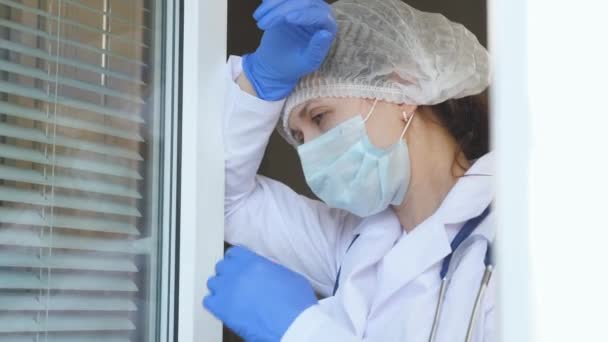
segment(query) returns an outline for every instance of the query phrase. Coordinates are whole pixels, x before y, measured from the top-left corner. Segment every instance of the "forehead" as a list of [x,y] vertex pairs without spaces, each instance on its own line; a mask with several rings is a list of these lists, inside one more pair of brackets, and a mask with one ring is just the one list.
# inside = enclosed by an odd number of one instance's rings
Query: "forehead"
[[312,107],[325,103],[330,102],[330,98],[315,98],[317,99],[312,99],[304,102],[292,108],[291,113],[290,111],[289,116],[290,120],[294,118],[299,118],[297,117],[301,116],[307,112]]

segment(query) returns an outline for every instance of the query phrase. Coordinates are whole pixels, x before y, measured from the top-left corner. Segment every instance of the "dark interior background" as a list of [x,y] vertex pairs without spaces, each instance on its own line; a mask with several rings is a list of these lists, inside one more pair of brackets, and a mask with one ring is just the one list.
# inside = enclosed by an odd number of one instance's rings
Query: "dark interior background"
[[[481,43],[487,46],[487,15],[486,0],[462,0],[458,1],[442,0],[407,0],[408,4],[420,10],[441,13],[451,20],[463,24],[476,35]],[[294,149],[285,142],[276,132],[272,137],[259,171],[262,174],[283,182],[291,187],[297,192],[311,196],[312,195],[305,182],[298,157]],[[257,27],[252,17],[253,12],[261,2],[261,0],[228,0],[228,55],[242,55],[255,50],[263,33]],[[225,328],[224,341],[229,342],[242,341]],[[330,4],[336,0],[328,0]]]

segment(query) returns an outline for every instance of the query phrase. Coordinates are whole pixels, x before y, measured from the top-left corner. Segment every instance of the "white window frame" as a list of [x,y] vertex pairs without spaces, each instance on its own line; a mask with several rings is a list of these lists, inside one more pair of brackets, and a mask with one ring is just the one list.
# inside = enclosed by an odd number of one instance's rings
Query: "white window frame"
[[227,1],[183,0],[182,73],[181,89],[182,93],[181,132],[181,163],[180,178],[181,186],[179,216],[179,270],[177,340],[181,342],[222,341],[222,324],[201,307],[202,298],[207,294],[206,279],[214,273],[215,263],[223,256],[224,226],[224,166],[221,116],[223,109],[225,83],[224,74],[227,46]]
[[[159,341],[176,341],[175,335],[177,323],[176,302],[176,279],[179,259],[177,253],[178,239],[178,216],[177,200],[179,181],[178,158],[179,148],[179,108],[180,84],[181,80],[179,67],[181,55],[180,47],[181,1],[172,1],[165,4],[162,11],[157,11],[155,20],[159,23],[163,23],[165,28],[171,28],[172,35],[166,35],[155,42],[158,54],[164,53],[165,63],[165,68],[170,69],[164,71],[164,82],[163,97],[165,101],[161,102],[165,115],[163,125],[162,136],[169,139],[163,139],[164,150],[162,158],[163,181],[159,196],[163,198],[162,219],[160,225],[159,236],[164,245],[158,258],[163,271],[160,275],[161,291],[158,305],[160,314]],[[160,75],[157,76],[156,84],[161,84]],[[165,42],[159,41],[164,38]]]
[[[201,308],[201,300],[206,293],[206,280],[213,272],[214,264],[223,255],[223,207],[224,185],[221,127],[227,30],[227,1],[184,0],[182,61],[184,68],[181,85],[182,93],[181,179],[179,253],[180,262],[179,283],[178,341],[222,341],[222,324]],[[500,341],[532,341],[544,328],[535,324],[544,308],[531,305],[540,289],[531,284],[532,274],[530,258],[547,256],[546,245],[538,244],[538,250],[530,247],[530,209],[554,194],[546,194],[532,198],[530,183],[530,157],[543,151],[530,152],[532,136],[546,134],[542,127],[532,127],[528,99],[528,63],[531,56],[528,50],[529,21],[528,4],[526,0],[490,0],[488,6],[490,49],[493,57],[494,77],[492,88],[492,136],[496,159],[496,203],[498,236],[497,243],[499,302],[497,315]],[[543,53],[537,49],[531,52],[537,54]]]
[[498,304],[497,323],[499,331],[500,341],[514,341],[523,342],[530,341],[530,302],[529,287],[530,277],[528,227],[529,171],[529,113],[528,108],[526,44],[527,40],[526,13],[526,0],[488,0],[488,22],[490,49],[494,67],[491,94],[492,131],[491,135],[496,157],[496,196],[495,205],[497,220],[496,258],[498,263],[497,271],[498,283]]

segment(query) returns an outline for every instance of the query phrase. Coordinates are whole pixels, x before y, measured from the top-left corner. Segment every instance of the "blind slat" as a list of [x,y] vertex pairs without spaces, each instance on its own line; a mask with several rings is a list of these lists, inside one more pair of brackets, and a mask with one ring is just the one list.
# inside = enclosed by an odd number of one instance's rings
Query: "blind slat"
[[91,274],[82,274],[72,275],[53,273],[49,278],[48,273],[34,274],[30,272],[9,270],[0,270],[0,289],[23,290],[37,290],[41,289],[60,290],[87,291],[104,291],[127,292],[137,292],[138,288],[132,280],[127,277],[121,277],[109,274],[103,275],[99,273]]
[[89,251],[131,254],[142,254],[147,252],[145,244],[139,244],[137,240],[132,240],[114,239],[95,237],[70,235],[65,233],[53,232],[53,238],[49,237],[48,234],[44,235],[30,230],[11,228],[5,228],[0,231],[0,245],[6,245],[27,247],[48,248],[59,248]]
[[52,115],[48,115],[44,112],[36,109],[32,109],[2,101],[0,104],[0,113],[19,118],[28,119],[69,128],[83,130],[106,135],[140,142],[144,141],[137,131],[131,130],[125,130],[103,124],[87,121],[72,117],[56,114],[56,118]]
[[65,137],[57,135],[58,136],[46,135],[41,129],[35,128],[28,128],[4,123],[0,123],[0,136],[4,136],[13,138],[26,140],[50,145],[54,145],[97,153],[115,157],[119,157],[132,160],[139,161],[143,160],[142,156],[138,153],[126,148],[112,146],[105,144],[92,142],[79,139]]
[[40,69],[23,66],[20,64],[13,63],[0,59],[0,70],[25,76],[49,82],[53,84],[65,85],[79,89],[83,89],[97,94],[110,96],[140,104],[146,103],[141,98],[129,95],[128,93],[116,91],[109,88],[77,80],[72,79],[51,73],[46,72]]
[[81,216],[77,217],[73,217],[55,214],[53,221],[53,225],[56,227],[87,231],[96,231],[108,233],[115,233],[133,235],[139,235],[140,233],[133,224],[106,219],[99,219],[89,218]]
[[136,311],[137,307],[131,299],[127,298],[114,297],[107,295],[98,296],[87,294],[60,294],[40,295],[29,292],[24,293],[16,293],[0,294],[0,311],[36,311],[40,310],[59,311]]
[[0,316],[0,333],[11,333],[28,332],[39,331],[39,324],[34,318],[20,317],[6,317]]
[[[109,37],[114,40],[120,41],[126,44],[132,44],[139,47],[147,48],[148,46],[140,40],[128,39],[121,36],[108,31],[105,31],[96,27],[84,24],[73,20],[67,19],[62,17],[60,19],[61,23],[84,29],[89,31],[98,33],[101,35],[105,35]],[[58,19],[56,15],[51,14],[47,11],[42,10],[35,8],[30,7],[14,1],[8,0],[0,0],[0,4],[2,4],[25,11],[26,12],[38,15],[51,20],[57,21]]]
[[[142,25],[138,25],[134,24],[132,20],[118,16],[118,15],[107,12],[101,10],[82,3],[78,1],[72,0],[62,0],[63,2],[85,9],[89,11],[100,15],[104,15],[112,19],[112,20],[131,27],[146,30],[150,29]],[[141,9],[147,12],[149,11],[144,8]]]
[[130,82],[136,85],[145,85],[145,82],[139,78],[132,77],[124,73],[118,72],[107,68],[103,68],[98,65],[89,64],[82,61],[61,56],[52,55],[45,51],[36,48],[32,48],[21,44],[3,39],[0,39],[0,48],[6,49],[10,51],[19,53],[42,59],[52,63],[57,63],[97,73],[101,75],[106,75],[110,77]]
[[102,49],[86,44],[72,40],[63,38],[59,36],[35,29],[28,26],[4,19],[0,19],[0,25],[22,33],[26,33],[46,39],[52,42],[58,42],[94,52],[110,56],[139,67],[144,67],[147,65],[138,59],[133,58],[115,53],[108,49]]
[[138,123],[143,123],[143,120],[140,116],[134,115],[130,112],[117,110],[104,106],[59,95],[51,94],[47,94],[43,91],[39,89],[27,86],[18,85],[10,82],[0,81],[0,92],[5,92],[11,94],[43,101],[50,103],[58,103],[65,106],[110,116]]
[[58,228],[87,231],[91,231],[132,235],[139,235],[140,233],[134,225],[128,223],[111,220],[82,217],[73,217],[55,214],[47,214],[50,218],[46,219],[42,217],[40,212],[32,209],[0,207],[0,223],[24,225],[43,227],[50,227],[52,221],[52,226]]
[[15,267],[34,268],[53,269],[76,270],[91,270],[104,271],[127,272],[136,272],[137,268],[134,263],[130,258],[121,257],[103,257],[98,255],[69,254],[62,252],[58,252],[52,255],[40,257],[28,251],[12,250],[0,251],[0,267]]
[[[86,335],[74,333],[70,333],[70,335],[64,336],[54,336],[52,334],[45,338],[44,342],[106,342],[132,342],[128,337],[124,337],[116,336],[118,337],[109,336],[103,333],[103,336],[95,335]],[[38,341],[31,341],[34,342],[40,342]]]
[[10,342],[131,342],[128,336],[121,336],[114,332],[112,336],[105,333],[101,334],[76,332],[72,332],[68,334],[59,334],[52,332],[48,334],[44,334],[43,341],[41,341],[41,337],[36,333],[22,334],[11,336]]
[[5,223],[14,224],[25,225],[48,226],[44,219],[38,212],[31,210],[27,210],[15,209],[4,207],[0,207],[0,223]]
[[122,205],[112,201],[82,197],[55,194],[52,199],[50,194],[44,195],[38,191],[2,186],[0,186],[0,201],[4,201],[16,203],[23,203],[35,205],[51,206],[72,209],[89,211],[93,212],[120,215],[137,217],[141,217],[141,214],[137,208],[131,205],[126,204]]
[[16,317],[4,317],[0,316],[0,332],[6,333],[27,332],[42,332],[81,331],[122,331],[134,330],[135,326],[127,318],[111,317],[84,317],[74,314],[74,317],[63,315],[56,317],[52,315],[41,318],[37,321],[30,317],[14,316]]
[[[111,163],[98,162],[69,156],[55,155],[55,164],[63,168],[79,170],[102,174],[128,178],[137,180],[141,180],[142,176],[134,170]],[[52,165],[53,161],[45,156],[41,151],[12,146],[4,144],[0,144],[0,158],[4,158],[25,161],[47,165]]]
[[142,197],[137,191],[127,186],[92,180],[79,179],[73,176],[64,176],[56,174],[54,176],[46,175],[41,171],[30,169],[26,169],[9,166],[0,165],[0,179],[43,185],[54,186],[60,188],[79,190],[80,191],[126,197],[130,198],[141,199]]

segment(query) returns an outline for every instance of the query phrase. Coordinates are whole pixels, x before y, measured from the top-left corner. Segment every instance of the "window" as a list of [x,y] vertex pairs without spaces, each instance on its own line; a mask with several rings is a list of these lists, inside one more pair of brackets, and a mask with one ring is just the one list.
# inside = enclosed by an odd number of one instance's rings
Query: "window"
[[0,0],[0,341],[161,341],[168,319],[171,277],[171,221],[168,217],[172,210],[173,106],[171,47],[174,31],[168,14],[172,1],[148,0]]

